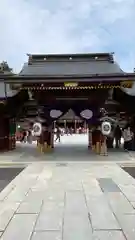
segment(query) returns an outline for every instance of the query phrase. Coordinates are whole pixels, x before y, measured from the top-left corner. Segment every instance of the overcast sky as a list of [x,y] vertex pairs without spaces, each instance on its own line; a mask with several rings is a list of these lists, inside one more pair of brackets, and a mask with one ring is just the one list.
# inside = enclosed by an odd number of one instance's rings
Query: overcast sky
[[19,71],[24,63],[27,59],[26,53],[67,53],[90,52],[115,52],[116,59],[125,71],[132,71],[135,66],[135,0],[5,0],[1,0],[0,9],[0,61],[7,60],[10,66],[14,68],[15,71]]

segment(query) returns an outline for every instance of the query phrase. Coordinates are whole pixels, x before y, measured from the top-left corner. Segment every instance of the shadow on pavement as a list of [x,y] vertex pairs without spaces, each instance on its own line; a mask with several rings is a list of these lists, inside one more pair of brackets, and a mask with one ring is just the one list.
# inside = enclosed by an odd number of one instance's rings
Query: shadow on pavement
[[23,169],[24,168],[0,168],[0,192],[16,177]]
[[122,169],[125,171],[134,178],[135,178],[135,167],[123,167]]

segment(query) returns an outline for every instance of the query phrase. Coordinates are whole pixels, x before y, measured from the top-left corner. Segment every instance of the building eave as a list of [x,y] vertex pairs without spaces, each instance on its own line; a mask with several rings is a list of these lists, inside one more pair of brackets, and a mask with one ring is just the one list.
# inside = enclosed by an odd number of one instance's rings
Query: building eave
[[1,76],[0,74],[0,80],[1,82],[10,83],[17,83],[15,84],[24,83],[24,84],[31,83],[53,83],[69,81],[74,82],[74,81],[81,82],[103,82],[109,82],[131,81],[135,81],[135,73],[124,73],[120,74],[103,74],[85,75],[71,75],[66,76],[62,75],[52,76],[48,75],[50,76],[38,76],[20,75],[22,76],[16,75],[5,75]]

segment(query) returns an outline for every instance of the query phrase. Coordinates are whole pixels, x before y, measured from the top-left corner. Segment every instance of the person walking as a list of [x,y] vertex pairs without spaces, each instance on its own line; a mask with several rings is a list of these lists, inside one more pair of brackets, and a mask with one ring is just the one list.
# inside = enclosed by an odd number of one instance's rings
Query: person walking
[[59,127],[57,127],[56,136],[55,142],[57,142],[57,140],[60,142],[61,131]]
[[119,148],[121,143],[122,132],[119,126],[120,125],[117,125],[114,131],[114,137],[116,144],[116,148]]
[[19,141],[26,143],[27,141],[27,131],[23,131],[21,140]]
[[32,144],[32,139],[33,141],[32,136],[32,131],[30,130],[28,130],[27,142],[30,144]]

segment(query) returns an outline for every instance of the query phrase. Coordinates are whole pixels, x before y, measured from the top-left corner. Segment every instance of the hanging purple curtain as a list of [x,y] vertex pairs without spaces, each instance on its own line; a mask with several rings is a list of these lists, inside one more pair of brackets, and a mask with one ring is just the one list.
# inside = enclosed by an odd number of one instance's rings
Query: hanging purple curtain
[[87,102],[82,101],[78,101],[77,103],[72,106],[72,109],[78,117],[79,117],[83,120],[85,120],[89,125],[89,123],[94,124],[98,123],[97,122],[98,116],[98,106],[91,105]]
[[58,102],[50,104],[44,106],[44,118],[45,118],[47,122],[51,124],[52,122],[57,120],[65,114],[69,109],[70,108],[69,105],[61,102],[56,101]]
[[44,110],[44,117],[46,120],[48,124],[50,124],[54,121],[58,120],[61,117],[68,112],[69,109],[72,109],[78,117],[79,117],[83,120],[84,120],[89,124],[96,124],[99,116],[99,110],[98,106],[89,104],[88,102],[82,101],[77,101],[76,103],[72,102],[68,103],[68,102],[57,101],[55,102],[47,104],[49,105],[44,105],[43,112]]

